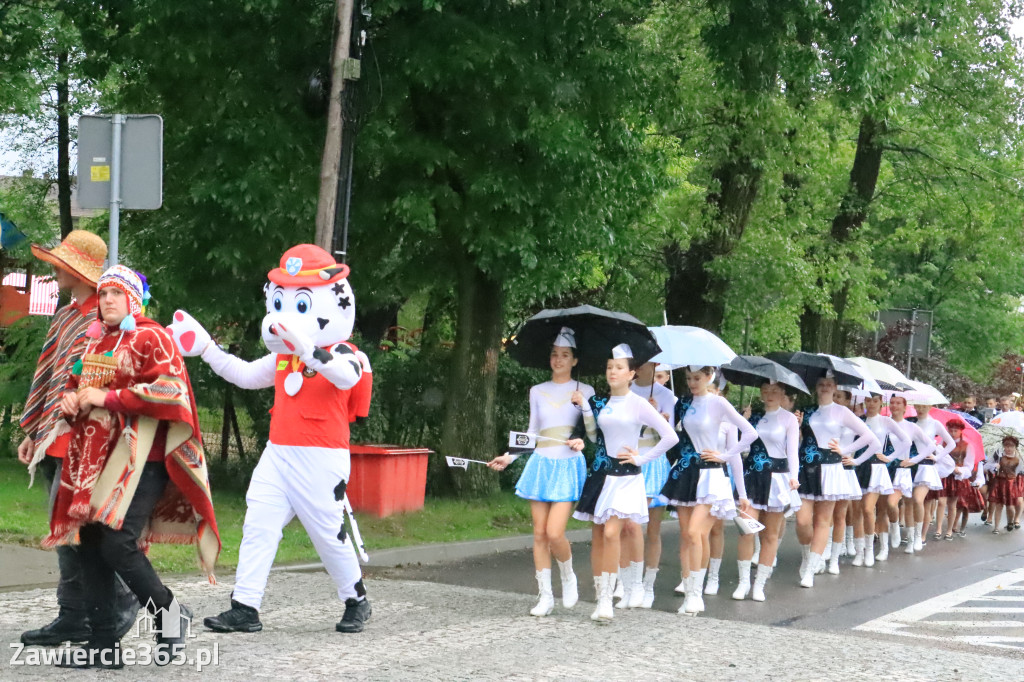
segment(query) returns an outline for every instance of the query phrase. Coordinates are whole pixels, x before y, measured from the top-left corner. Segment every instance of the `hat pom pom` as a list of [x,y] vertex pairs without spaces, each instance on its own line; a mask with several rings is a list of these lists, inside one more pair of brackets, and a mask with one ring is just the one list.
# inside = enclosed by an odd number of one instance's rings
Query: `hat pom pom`
[[103,331],[103,327],[102,323],[98,320],[94,320],[89,326],[86,333],[86,336],[91,339],[97,339],[101,338]]
[[131,315],[127,315],[122,321],[119,326],[120,330],[125,332],[134,331],[136,328],[136,323],[134,317]]
[[74,364],[72,368],[72,374],[77,376],[81,375],[83,370],[83,364],[82,359],[78,359]]

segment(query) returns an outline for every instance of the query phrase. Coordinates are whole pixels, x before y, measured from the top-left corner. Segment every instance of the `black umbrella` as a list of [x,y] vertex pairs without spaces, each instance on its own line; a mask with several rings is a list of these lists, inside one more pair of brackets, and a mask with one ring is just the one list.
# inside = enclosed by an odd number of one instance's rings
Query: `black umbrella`
[[768,358],[795,372],[809,386],[815,385],[818,380],[830,372],[835,379],[837,384],[860,386],[862,382],[857,367],[837,357],[804,352],[775,352],[768,354]]
[[549,368],[551,348],[562,326],[574,330],[579,372],[586,374],[603,373],[614,346],[623,343],[629,344],[636,363],[644,363],[661,351],[654,336],[644,324],[634,317],[626,313],[608,311],[588,305],[567,309],[543,310],[526,321],[508,345],[508,351],[511,357],[524,366],[542,369]]
[[728,381],[738,385],[760,387],[766,380],[787,385],[809,394],[807,386],[799,375],[773,360],[759,356],[740,355],[729,362],[721,366],[722,373]]

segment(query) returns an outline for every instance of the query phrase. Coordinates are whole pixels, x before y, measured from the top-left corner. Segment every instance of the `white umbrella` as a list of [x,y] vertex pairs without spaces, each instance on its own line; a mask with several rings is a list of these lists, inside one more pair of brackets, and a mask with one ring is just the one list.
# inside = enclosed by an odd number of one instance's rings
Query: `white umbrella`
[[876,380],[883,381],[895,385],[901,383],[906,383],[908,380],[906,376],[896,368],[888,364],[872,359],[864,357],[853,357],[846,360],[862,368]]
[[718,367],[734,359],[737,355],[727,344],[714,334],[699,327],[666,325],[658,327],[651,327],[650,331],[654,334],[662,352],[651,358],[652,362],[668,364],[677,367],[692,365]]
[[1024,412],[1014,411],[1005,412],[995,416],[989,423],[1002,427],[1015,429],[1024,433]]
[[905,383],[912,387],[911,390],[903,391],[894,394],[904,397],[908,403],[934,406],[949,404],[950,401],[937,389],[925,383],[907,379]]
[[852,368],[856,370],[856,375],[862,379],[861,388],[871,393],[881,394],[883,389],[878,384],[872,376],[860,366],[856,364],[826,353],[818,353],[821,355],[849,364]]

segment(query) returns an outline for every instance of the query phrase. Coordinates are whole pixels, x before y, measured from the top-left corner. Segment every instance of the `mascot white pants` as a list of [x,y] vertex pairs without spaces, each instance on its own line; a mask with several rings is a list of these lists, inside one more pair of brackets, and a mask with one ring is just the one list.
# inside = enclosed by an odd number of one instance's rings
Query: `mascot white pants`
[[246,496],[247,508],[235,582],[234,599],[257,610],[261,608],[265,587],[285,526],[297,517],[305,529],[326,569],[336,585],[340,600],[364,596],[356,592],[362,576],[353,541],[340,542],[338,536],[344,520],[343,504],[335,498],[336,481],[348,481],[350,470],[349,451],[310,447],[282,446],[268,443],[254,472]]

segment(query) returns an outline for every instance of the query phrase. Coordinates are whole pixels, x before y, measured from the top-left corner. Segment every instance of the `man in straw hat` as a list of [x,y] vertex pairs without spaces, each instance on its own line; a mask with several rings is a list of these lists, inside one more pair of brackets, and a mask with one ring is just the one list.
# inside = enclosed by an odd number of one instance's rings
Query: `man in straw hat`
[[[84,347],[86,330],[96,316],[97,304],[96,285],[102,273],[108,247],[99,236],[83,230],[74,230],[55,248],[47,249],[35,244],[30,249],[37,258],[53,266],[58,287],[71,295],[72,301],[55,312],[44,342],[20,424],[26,435],[18,449],[19,460],[30,467],[31,476],[39,466],[49,482],[51,510],[53,505],[61,476],[64,449],[61,443],[55,443],[55,427],[61,418],[60,400],[69,378],[72,366]],[[79,557],[74,548],[64,546],[57,550],[60,579],[57,590],[59,612],[56,619],[43,627],[23,633],[21,640],[24,644],[55,646],[64,641],[85,641],[90,635]],[[118,628],[125,631],[130,628],[140,607],[135,596],[118,580]]]

